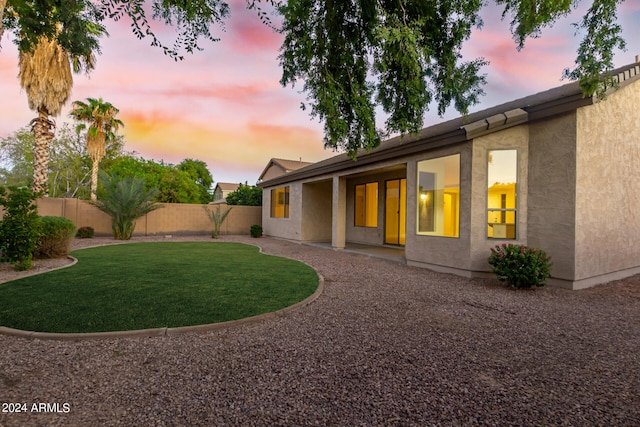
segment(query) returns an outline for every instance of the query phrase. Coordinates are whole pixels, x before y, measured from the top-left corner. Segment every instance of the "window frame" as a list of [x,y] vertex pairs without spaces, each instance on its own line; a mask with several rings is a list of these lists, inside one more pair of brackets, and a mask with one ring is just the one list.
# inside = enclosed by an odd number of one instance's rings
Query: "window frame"
[[[460,239],[460,208],[461,200],[460,196],[462,179],[462,172],[461,168],[462,162],[462,152],[456,152],[448,154],[416,161],[415,193],[416,207],[416,212],[415,235],[420,236],[442,237]],[[450,227],[446,223],[448,217],[445,213],[444,196],[453,192],[445,191],[446,187],[444,183],[446,172],[444,164],[445,159],[457,157],[457,185],[455,193],[455,211],[448,212],[455,215],[453,227],[455,229],[454,234],[445,234],[446,229]],[[433,227],[434,231],[420,231],[421,225],[421,211],[420,206],[423,202],[420,182],[421,173],[429,174],[433,175],[433,183],[434,189],[424,191],[432,195],[431,206]],[[437,180],[438,172],[420,170],[420,163],[427,162],[436,161],[439,160],[443,161],[442,171],[440,174],[443,181],[442,189],[438,189]],[[439,203],[434,200],[440,190],[441,192],[442,202]],[[437,221],[442,221],[442,231],[438,231]]]
[[[272,188],[270,193],[271,197],[270,204],[270,218],[278,218],[282,219],[289,218],[290,204],[290,186],[286,186],[282,187]],[[282,215],[278,215],[279,206],[282,206]],[[277,199],[283,198],[281,202]]]
[[[488,148],[486,151],[486,159],[485,163],[487,167],[486,180],[486,196],[485,215],[486,225],[490,224],[490,212],[498,212],[505,217],[505,221],[504,224],[509,225],[506,221],[506,217],[509,213],[513,213],[513,224],[514,228],[513,237],[503,237],[489,236],[488,227],[485,236],[486,239],[491,240],[518,240],[519,233],[518,216],[520,199],[519,195],[520,179],[520,170],[519,166],[520,158],[520,149],[513,147],[507,148]],[[511,151],[515,152],[515,181],[514,208],[501,208],[489,207],[489,190],[490,186],[489,179],[489,158],[491,153],[496,151]],[[492,187],[495,183],[491,185]]]
[[[379,181],[371,181],[369,182],[354,185],[354,227],[371,228],[378,228],[379,202]],[[358,200],[358,187],[364,187],[364,196],[362,205],[363,211],[363,215],[358,215],[358,209],[359,205]],[[367,199],[367,194],[369,194],[368,187],[375,185],[375,204],[371,205]],[[369,223],[370,216],[368,210],[370,206],[375,206],[374,224]],[[361,216],[363,220],[363,224],[359,224],[359,219]]]

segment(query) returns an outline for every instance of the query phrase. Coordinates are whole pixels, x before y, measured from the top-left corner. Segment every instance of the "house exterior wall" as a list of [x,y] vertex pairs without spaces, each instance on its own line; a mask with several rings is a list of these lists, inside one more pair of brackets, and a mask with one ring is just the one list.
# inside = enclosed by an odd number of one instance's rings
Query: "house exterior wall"
[[[577,110],[576,211],[575,227],[576,231],[575,276],[576,280],[614,273],[629,275],[640,271],[640,246],[638,242],[640,235],[640,121],[637,116],[640,103],[640,82],[636,82],[611,94],[603,102]],[[590,286],[588,280],[579,287]]]
[[[376,245],[380,245],[384,244],[385,230],[385,184],[387,180],[406,178],[406,172],[404,168],[402,169],[379,173],[374,170],[372,174],[347,179],[347,187],[346,240],[349,242]],[[356,185],[370,183],[375,181],[378,185],[378,194],[377,227],[371,227],[355,226],[355,189]]]
[[[472,148],[473,156],[471,170],[471,178],[470,251],[470,270],[478,272],[490,272],[491,268],[487,261],[490,254],[490,249],[498,243],[527,244],[528,226],[527,216],[528,200],[529,138],[529,125],[521,125],[474,139]],[[517,152],[516,239],[500,239],[487,237],[487,226],[488,186],[493,183],[488,183],[488,155],[490,150],[510,150],[514,148]]]
[[264,173],[261,180],[265,181],[282,175],[286,173],[286,170],[285,170],[280,166],[276,164],[272,163]]
[[268,187],[263,189],[262,220],[263,234],[298,241],[302,241],[302,182],[297,181],[287,184],[289,187],[289,218],[271,218],[271,190],[275,188],[280,188],[286,186]]
[[[470,228],[472,144],[468,143],[433,150],[414,156],[407,164],[407,231],[405,251],[405,256],[408,264],[418,266],[431,268],[438,271],[449,271],[468,276],[470,264]],[[419,161],[447,156],[460,153],[460,203],[459,238],[421,235],[416,234],[417,224],[417,182],[418,178],[417,165]]]
[[313,182],[302,184],[302,203],[301,240],[308,242],[330,242],[332,234],[331,222],[332,204],[332,180],[325,180],[318,182]]
[[552,275],[559,280],[573,281],[575,274],[575,255],[576,251],[575,230],[576,207],[575,202],[576,180],[576,114],[572,112],[542,121],[530,124],[528,195],[527,223],[528,231],[527,242],[530,246],[543,249],[552,257],[553,264]]

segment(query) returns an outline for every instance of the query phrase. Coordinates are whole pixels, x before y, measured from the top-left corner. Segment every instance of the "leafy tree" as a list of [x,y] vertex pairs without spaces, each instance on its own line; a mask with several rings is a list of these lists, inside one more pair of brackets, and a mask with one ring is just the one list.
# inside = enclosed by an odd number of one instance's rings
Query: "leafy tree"
[[34,134],[34,160],[32,189],[36,192],[42,192],[47,196],[49,151],[51,141],[54,136],[55,122],[48,117],[57,116],[70,96],[73,80],[71,70],[77,72],[93,70],[95,62],[95,53],[99,53],[98,38],[106,33],[105,28],[99,24],[100,14],[91,3],[78,0],[62,0],[47,2],[32,0],[9,0],[7,4],[8,10],[4,19],[6,27],[15,31],[17,42],[19,46],[19,75],[20,83],[27,95],[29,108],[37,112],[38,116],[31,123]]
[[34,201],[40,194],[36,193],[25,187],[9,187],[8,193],[4,187],[0,187],[0,204],[5,208],[0,226],[0,247],[3,259],[12,263],[16,270],[23,271],[31,268],[34,251],[39,241],[40,236],[39,219],[36,206]]
[[178,169],[187,173],[199,188],[199,199],[196,203],[206,204],[212,201],[213,197],[212,190],[213,179],[211,174],[207,167],[206,163],[200,160],[186,159],[177,165]]
[[[486,3],[480,0],[434,1],[413,0],[364,2],[355,0],[290,0],[281,3],[279,9],[284,19],[282,30],[285,35],[280,58],[283,71],[281,83],[287,85],[302,80],[312,114],[324,122],[325,146],[348,151],[354,158],[359,148],[371,149],[379,144],[382,136],[392,132],[417,132],[423,125],[423,118],[430,102],[435,101],[440,115],[452,103],[459,112],[466,114],[470,106],[478,102],[486,78],[479,70],[488,63],[481,58],[462,62],[461,48],[473,29],[482,25],[479,12]],[[576,28],[586,33],[579,50],[575,70],[565,70],[565,77],[579,80],[585,95],[603,95],[613,80],[601,79],[599,74],[613,68],[613,49],[625,47],[617,20],[616,9],[620,0],[593,0],[592,5]],[[578,7],[579,2],[539,0],[496,0],[504,9],[503,16],[512,15],[512,32],[518,48],[523,48],[526,38],[539,36],[542,29]],[[388,115],[385,132],[375,127],[375,109],[378,104]]]
[[226,199],[226,203],[229,205],[262,206],[262,189],[256,186],[250,186],[245,183],[244,185],[240,183],[238,189],[231,193],[227,195]]
[[[423,126],[424,113],[432,101],[436,101],[439,114],[452,103],[463,114],[479,100],[485,80],[480,68],[487,63],[481,58],[462,62],[461,48],[473,29],[482,25],[479,12],[488,3],[481,0],[381,0],[368,2],[357,0],[247,0],[248,7],[257,9],[261,20],[274,27],[267,13],[259,8],[261,4],[268,4],[281,14],[283,24],[279,29],[285,36],[280,58],[283,74],[280,82],[285,86],[302,80],[312,114],[324,121],[326,146],[347,151],[354,157],[359,148],[371,149],[377,146],[383,136],[393,132],[415,132]],[[107,17],[116,20],[126,16],[132,19],[132,30],[138,38],[151,37],[152,45],[161,47],[167,55],[177,60],[182,58],[180,51],[192,52],[200,49],[198,39],[216,40],[208,29],[211,24],[222,24],[229,13],[228,3],[222,0],[96,0],[99,7],[90,0],[0,0],[0,16],[5,27],[15,32],[21,54],[32,54],[37,44],[55,43],[72,58],[87,59],[97,48],[97,37],[103,30],[101,24]],[[591,0],[591,5],[575,28],[585,35],[579,47],[574,69],[564,69],[564,77],[579,80],[585,96],[603,96],[614,81],[612,77],[601,79],[599,75],[613,68],[613,51],[625,48],[617,18],[617,7],[626,0]],[[582,2],[567,0],[495,0],[503,9],[502,17],[511,16],[512,33],[518,48],[523,48],[527,38],[539,37],[544,27],[554,25],[558,19],[581,7]],[[145,12],[145,6],[152,8],[152,19],[177,27],[178,35],[173,47],[166,47],[154,34]],[[44,147],[52,122],[48,120],[49,108],[39,108],[36,143]],[[375,109],[379,105],[388,116],[385,131],[375,128]],[[91,70],[93,62],[86,61],[86,69]]]
[[[87,98],[87,103],[80,101],[74,101],[72,110],[69,115],[78,121],[90,123],[86,134],[87,148],[92,160],[91,187],[91,200],[96,200],[96,193],[98,182],[98,175],[99,165],[102,159],[106,154],[106,141],[115,140],[116,136],[114,132],[120,127],[124,126],[123,122],[115,117],[118,114],[119,110],[111,104],[101,99]],[[80,124],[77,129],[86,129],[86,124]]]
[[[85,133],[77,133],[66,123],[58,128],[56,137],[51,141],[50,154],[50,160],[48,164],[49,190],[49,197],[75,197],[83,199],[89,199],[90,189],[91,160],[87,152]],[[11,186],[31,186],[33,166],[33,133],[27,128],[22,128],[9,137],[0,139],[0,185]],[[102,163],[107,169],[114,160],[124,155],[124,143],[121,136],[108,142],[106,148],[106,155]]]
[[159,191],[156,196],[155,200],[159,202],[172,203],[200,203],[200,188],[188,173],[171,164],[167,164],[130,156],[125,156],[113,162],[108,170],[110,174],[115,174],[121,176],[136,176],[144,179],[147,190],[156,186]]
[[157,188],[146,189],[144,179],[134,176],[121,178],[116,175],[109,175],[103,172],[101,178],[102,184],[98,193],[98,199],[90,202],[95,206],[112,217],[112,229],[115,240],[129,240],[133,233],[135,226],[135,220],[160,207],[154,200],[157,193]]

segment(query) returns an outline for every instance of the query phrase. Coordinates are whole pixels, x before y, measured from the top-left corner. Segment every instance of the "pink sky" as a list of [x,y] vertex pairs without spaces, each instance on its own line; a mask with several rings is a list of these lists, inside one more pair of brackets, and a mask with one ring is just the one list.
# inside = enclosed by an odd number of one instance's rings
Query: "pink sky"
[[[271,157],[315,162],[336,154],[322,147],[322,125],[299,108],[306,96],[298,92],[300,88],[282,88],[279,83],[281,74],[277,58],[282,37],[260,23],[255,12],[244,9],[245,1],[230,1],[232,14],[223,31],[217,33],[222,40],[216,43],[203,42],[204,51],[185,55],[185,61],[175,62],[144,40],[139,42],[131,32],[128,22],[108,23],[109,38],[102,41],[102,53],[92,74],[75,76],[72,100],[101,97],[120,109],[120,117],[124,123],[125,149],[146,157],[175,164],[188,157],[206,161],[216,182],[255,182]],[[578,21],[578,14],[560,20],[553,28],[545,30],[541,38],[527,41],[524,49],[518,53],[509,33],[509,19],[502,23],[494,8],[486,10],[484,29],[475,32],[463,52],[467,60],[482,56],[492,63],[483,70],[487,75],[486,95],[474,111],[561,85],[562,70],[573,65],[578,42],[570,23]],[[28,109],[26,95],[21,89],[17,77],[17,52],[15,46],[4,36],[0,53],[0,137],[7,137],[28,123],[36,114]],[[635,55],[640,55],[640,0],[626,0],[619,9],[628,51],[617,53],[615,61],[617,66],[633,62]],[[426,116],[425,127],[441,121],[434,110]],[[57,120],[58,124],[70,121],[67,108]],[[457,113],[450,108],[444,118],[457,117]],[[173,40],[163,36],[168,45]]]

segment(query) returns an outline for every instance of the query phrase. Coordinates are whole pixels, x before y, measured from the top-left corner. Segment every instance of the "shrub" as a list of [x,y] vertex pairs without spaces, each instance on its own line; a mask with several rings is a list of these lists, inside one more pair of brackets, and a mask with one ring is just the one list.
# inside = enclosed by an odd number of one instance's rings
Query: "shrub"
[[153,201],[158,192],[157,188],[145,190],[145,180],[135,176],[121,178],[116,175],[111,176],[103,172],[100,179],[102,186],[98,192],[98,200],[89,202],[112,218],[112,229],[114,238],[118,240],[130,240],[135,227],[135,220],[162,206]]
[[44,216],[39,218],[41,233],[39,241],[34,252],[34,258],[60,258],[68,255],[71,250],[76,229],[75,224],[67,218],[52,216]]
[[25,187],[9,187],[9,192],[0,186],[0,204],[6,209],[0,225],[0,248],[2,252],[2,259],[13,264],[16,270],[23,271],[31,268],[34,251],[39,240],[40,232],[37,208],[34,202],[38,194]]
[[221,213],[220,205],[216,205],[216,211],[210,211],[206,206],[202,206],[213,226],[213,230],[211,236],[213,239],[217,239],[219,235],[220,231],[220,227],[227,217],[232,209],[233,208],[228,208],[225,212]]
[[81,227],[77,230],[76,237],[81,238],[92,238],[94,235],[94,228],[89,226],[84,226],[82,227]]
[[511,286],[515,288],[522,288],[541,287],[546,284],[546,279],[550,277],[552,264],[549,257],[542,249],[530,248],[524,245],[507,244],[505,243],[491,248],[491,254],[488,260],[499,280],[506,282]]
[[263,234],[263,230],[261,226],[257,224],[255,224],[250,227],[250,233],[251,237],[256,238],[258,238],[262,236]]

